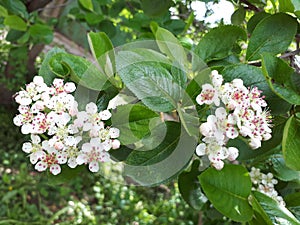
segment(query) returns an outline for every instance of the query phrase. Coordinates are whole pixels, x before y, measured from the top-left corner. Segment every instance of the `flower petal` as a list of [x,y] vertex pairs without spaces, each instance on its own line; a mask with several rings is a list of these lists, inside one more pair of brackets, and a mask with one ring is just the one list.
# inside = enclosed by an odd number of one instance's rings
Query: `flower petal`
[[61,172],[61,168],[60,165],[56,164],[54,164],[50,166],[50,172],[54,175],[56,175],[60,173]]
[[23,151],[27,153],[30,153],[33,148],[32,144],[29,142],[25,142],[24,144],[23,142],[22,149]]
[[89,165],[89,170],[92,172],[98,172],[99,170],[99,163],[94,161],[92,162],[90,162]]
[[35,165],[35,169],[40,172],[45,171],[47,168],[48,167],[46,162],[41,161],[39,162]]

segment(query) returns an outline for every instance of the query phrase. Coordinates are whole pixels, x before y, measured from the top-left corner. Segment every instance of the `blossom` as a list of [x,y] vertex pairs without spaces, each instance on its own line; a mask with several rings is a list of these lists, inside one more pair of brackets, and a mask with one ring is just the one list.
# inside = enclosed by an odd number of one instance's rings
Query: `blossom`
[[206,143],[201,143],[197,146],[196,150],[196,154],[199,156],[207,155],[209,160],[212,164],[212,166],[219,170],[221,170],[222,169],[224,165],[224,161],[223,160],[227,159],[231,161],[235,160],[238,156],[238,151],[236,148],[232,147],[227,148],[219,144],[216,140],[210,139],[210,142]]
[[18,92],[15,96],[16,102],[20,104],[18,108],[19,113],[14,117],[13,121],[15,125],[21,127],[22,134],[31,134],[31,141],[23,143],[22,150],[28,154],[31,162],[36,170],[40,172],[48,170],[54,175],[61,173],[61,165],[66,164],[71,168],[75,168],[77,165],[88,164],[90,171],[95,172],[99,171],[99,163],[106,162],[110,160],[109,150],[120,148],[120,141],[117,139],[121,133],[117,128],[106,126],[104,121],[110,119],[111,115],[110,110],[105,110],[98,112],[98,108],[96,104],[92,102],[87,104],[84,111],[78,111],[78,104],[74,97],[71,93],[76,90],[75,84],[71,82],[64,83],[63,79],[54,79],[50,88],[45,84],[43,78],[39,76],[35,76],[32,82],[26,85],[25,89]]
[[203,104],[207,104],[209,105],[213,103],[217,106],[219,106],[220,102],[217,91],[215,89],[212,85],[208,84],[204,84],[203,86],[202,84],[202,90],[200,94],[196,97],[196,102],[201,105]]
[[272,198],[282,205],[285,206],[285,203],[282,197],[277,194],[279,193],[275,190],[274,185],[276,185],[278,182],[274,177],[272,173],[265,174],[261,172],[259,168],[252,167],[250,172],[249,174],[254,187],[252,187],[252,190],[255,190],[260,192]]
[[89,170],[92,172],[98,172],[99,168],[99,162],[104,162],[109,161],[109,156],[107,152],[104,149],[100,139],[98,138],[92,138],[89,143],[85,143],[82,145],[82,149],[76,159],[76,161],[78,165],[85,164],[89,164]]
[[22,150],[27,153],[29,153],[30,161],[33,165],[34,164],[39,160],[45,156],[45,151],[44,153],[41,143],[40,145],[41,140],[39,136],[37,135],[33,135],[32,133],[31,138],[31,142],[27,142],[23,143]]
[[267,110],[262,108],[268,106],[262,95],[261,97],[261,91],[256,87],[251,88],[251,89],[244,86],[243,80],[239,79],[235,79],[230,82],[223,83],[223,77],[216,71],[212,71],[211,76],[212,84],[203,84],[201,93],[196,98],[197,103],[201,105],[206,104],[212,107],[212,114],[207,116],[207,121],[201,124],[199,128],[201,134],[203,135],[202,142],[196,149],[196,154],[200,156],[207,155],[213,166],[218,169],[222,169],[224,164],[223,160],[226,159],[232,161],[238,157],[239,153],[237,148],[231,146],[227,146],[229,139],[235,139],[240,135],[249,139],[249,146],[253,149],[261,148],[261,142],[271,138],[271,118],[270,114]]

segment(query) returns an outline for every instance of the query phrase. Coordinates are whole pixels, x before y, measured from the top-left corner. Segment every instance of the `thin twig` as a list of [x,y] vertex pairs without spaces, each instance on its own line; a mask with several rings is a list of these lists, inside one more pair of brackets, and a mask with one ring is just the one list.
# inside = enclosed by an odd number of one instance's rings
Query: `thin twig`
[[293,51],[289,52],[288,52],[284,54],[283,53],[280,57],[279,55],[279,58],[289,58],[289,57],[297,55],[299,52],[300,54],[300,48],[297,49]]
[[51,9],[60,8],[65,6],[69,4],[67,1],[66,3],[60,4],[53,6],[48,6],[41,8],[40,8],[35,11],[39,11],[37,12],[42,11],[45,9]]
[[202,213],[200,210],[198,218],[198,225],[203,225],[202,220]]
[[259,12],[263,11],[251,3],[247,0],[240,0],[240,2],[246,4],[247,6],[246,5],[245,9],[252,10],[258,12]]

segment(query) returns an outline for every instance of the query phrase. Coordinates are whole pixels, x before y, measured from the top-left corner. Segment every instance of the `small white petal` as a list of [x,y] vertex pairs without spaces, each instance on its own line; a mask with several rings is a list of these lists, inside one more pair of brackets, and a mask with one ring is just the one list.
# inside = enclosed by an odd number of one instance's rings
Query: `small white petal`
[[32,124],[25,124],[23,125],[22,125],[21,129],[21,133],[24,134],[28,134],[33,132],[33,129]]
[[90,162],[89,165],[89,170],[92,172],[98,172],[99,170],[99,163],[94,161],[92,162]]
[[111,138],[118,138],[120,134],[120,130],[116,128],[110,128],[109,130],[109,134]]
[[29,156],[31,164],[34,164],[32,165],[36,164],[39,159],[36,154],[30,154],[30,158]]
[[76,89],[76,87],[74,83],[72,82],[67,82],[64,86],[64,88],[65,92],[70,93],[74,92]]
[[74,157],[70,158],[69,158],[68,162],[68,166],[71,168],[75,168],[77,165],[76,158]]
[[206,144],[202,143],[200,143],[196,148],[196,153],[198,156],[202,156],[206,154]]
[[57,150],[62,150],[65,146],[63,145],[65,144],[60,141],[59,141],[55,143],[53,147]]
[[37,144],[41,142],[41,138],[37,135],[32,134],[31,137],[32,143]]
[[79,165],[85,164],[87,161],[86,155],[84,154],[79,154],[76,159],[76,163]]
[[68,137],[64,138],[64,141],[67,146],[76,146],[77,142],[74,136],[66,136]]
[[39,76],[35,76],[33,79],[33,83],[37,85],[41,85],[45,82],[44,81],[43,77]]
[[110,119],[112,114],[111,114],[109,110],[105,110],[103,111],[102,111],[99,113],[101,120],[106,120]]
[[102,151],[101,153],[101,157],[100,161],[103,162],[109,162],[110,160],[110,156],[106,151]]
[[224,162],[221,160],[217,162],[213,162],[212,165],[214,167],[218,170],[221,170],[224,166]]
[[230,161],[233,161],[234,160],[238,157],[239,153],[238,149],[234,147],[230,147],[228,148],[229,156],[226,158]]
[[23,151],[27,153],[30,153],[33,148],[31,143],[29,142],[25,142],[24,144],[23,142],[22,149]]
[[27,106],[21,105],[18,107],[18,111],[22,114],[24,114],[30,111],[28,110],[31,109]]
[[261,141],[257,138],[251,138],[249,144],[252,149],[256,149],[260,147],[261,147]]
[[105,151],[109,151],[112,147],[112,143],[111,140],[105,140],[105,141],[101,143],[103,147],[103,148]]
[[13,119],[13,123],[17,126],[21,126],[23,123],[23,116],[19,114],[20,115],[15,116]]
[[30,161],[33,165],[34,164],[39,160],[41,160],[45,159],[46,155],[46,153],[42,151],[35,151],[37,152],[32,152],[34,153],[30,154]]
[[63,164],[67,162],[67,154],[65,153],[57,153],[56,158],[59,164]]
[[215,114],[218,119],[223,120],[227,117],[227,113],[225,108],[221,107],[220,107],[216,109]]
[[93,114],[97,113],[97,105],[95,103],[91,102],[87,104],[86,107],[86,112],[90,114]]
[[116,149],[120,148],[120,141],[116,139],[112,140],[111,146],[112,144],[112,149]]
[[86,123],[88,122],[84,123],[82,129],[84,130],[82,131],[87,131],[91,130],[93,126],[92,123]]
[[54,164],[50,166],[50,172],[54,175],[56,175],[60,173],[61,172],[61,168],[58,164]]
[[82,152],[86,153],[91,151],[92,149],[92,145],[89,143],[84,143],[82,146]]
[[35,166],[35,169],[40,172],[45,171],[46,170],[48,166],[47,163],[46,163],[42,161],[38,162]]
[[53,81],[53,83],[54,87],[59,88],[57,87],[62,87],[63,85],[63,79],[55,78]]

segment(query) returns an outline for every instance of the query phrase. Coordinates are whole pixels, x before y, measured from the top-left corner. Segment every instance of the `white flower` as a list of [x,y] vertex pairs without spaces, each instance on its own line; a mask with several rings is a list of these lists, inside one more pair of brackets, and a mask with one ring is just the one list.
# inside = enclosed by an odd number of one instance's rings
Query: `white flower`
[[204,104],[205,104],[209,105],[213,103],[217,106],[219,106],[220,102],[220,99],[219,99],[217,90],[211,85],[209,84],[205,84],[203,85],[202,86],[202,90],[201,92],[196,98],[197,103],[201,105]]
[[116,139],[115,139],[111,141],[112,149],[116,149],[120,148],[120,141]]
[[15,100],[18,104],[26,106],[31,104],[32,103],[32,99],[28,92],[26,91],[19,91],[16,96],[15,99]]
[[109,132],[110,138],[118,138],[120,135],[120,130],[116,128],[113,127],[109,129]]
[[99,162],[105,162],[109,160],[109,156],[107,152],[104,149],[100,139],[98,138],[92,138],[89,143],[85,143],[82,145],[82,149],[76,159],[76,161],[78,165],[85,164],[89,164],[89,170],[92,172],[98,172],[99,168]]
[[254,190],[256,190],[272,198],[278,202],[280,204],[284,206],[285,204],[282,197],[277,194],[279,193],[275,190],[274,185],[275,185],[279,182],[277,180],[273,178],[273,174],[269,172],[268,174],[265,174],[259,171],[261,170],[252,166],[250,173],[249,173],[251,180],[255,187],[251,188]]
[[228,155],[227,159],[230,161],[232,161],[236,160],[237,156],[238,158],[239,153],[238,149],[234,147],[230,147],[226,150],[228,150]]
[[101,120],[107,120],[111,118],[111,114],[109,110],[104,110],[99,113]]
[[46,155],[40,143],[41,141],[40,137],[37,135],[33,135],[32,133],[31,138],[31,142],[25,142],[22,147],[22,150],[27,153],[30,153],[29,158],[30,156],[30,161],[33,165],[34,164],[39,160],[41,159]]

